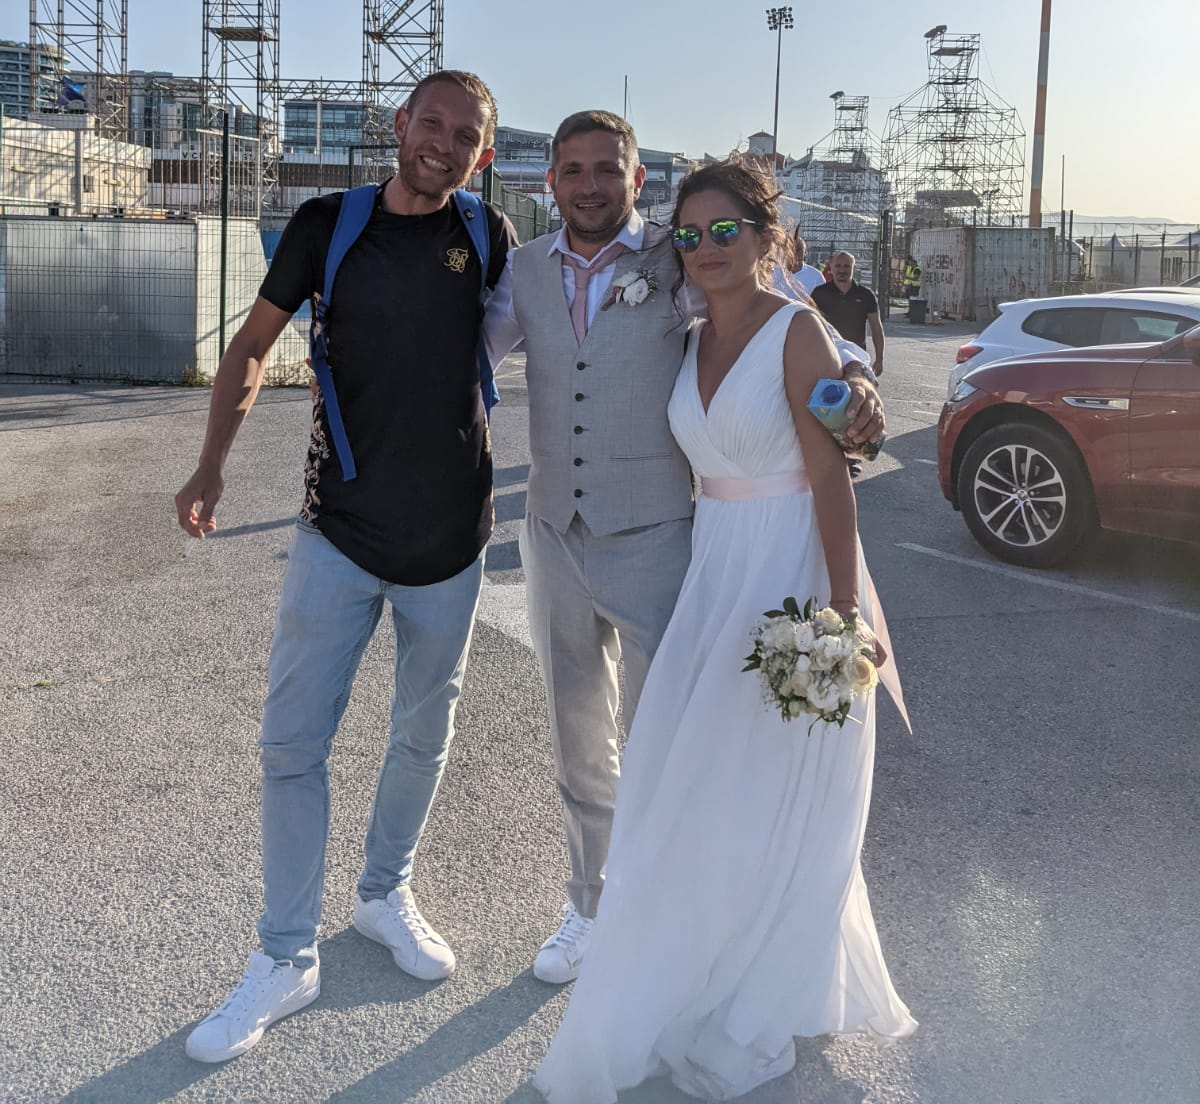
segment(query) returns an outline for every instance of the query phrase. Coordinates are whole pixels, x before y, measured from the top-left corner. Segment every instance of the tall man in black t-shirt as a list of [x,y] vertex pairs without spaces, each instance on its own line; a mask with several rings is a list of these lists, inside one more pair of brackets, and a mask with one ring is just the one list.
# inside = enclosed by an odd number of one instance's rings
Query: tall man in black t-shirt
[[[387,945],[402,970],[429,981],[454,970],[454,953],[419,913],[409,886],[413,856],[447,758],[493,519],[491,451],[476,359],[480,322],[480,261],[449,195],[492,159],[497,107],[487,86],[473,74],[447,70],[423,79],[395,118],[399,172],[380,187],[370,221],[339,267],[327,325],[329,359],[358,477],[344,480],[322,396],[317,396],[304,478],[304,497],[288,562],[271,654],[261,742],[264,913],[257,926],[262,945],[231,997],[191,1032],[186,1052],[198,1061],[222,1061],[250,1049],[273,1021],[310,1003],[320,992],[317,948],[329,803],[327,758],[361,655],[384,609],[390,604],[397,645],[392,730],[365,841],[365,867],[358,884],[353,924],[363,935]],[[222,468],[237,431],[256,397],[268,352],[296,309],[322,289],[326,257],[342,197],[336,193],[305,202],[288,224],[255,304],[218,366],[199,468],[175,498],[180,525],[197,538],[217,528],[212,514],[223,489]],[[494,286],[516,237],[504,216],[489,208],[490,264],[485,283]]]

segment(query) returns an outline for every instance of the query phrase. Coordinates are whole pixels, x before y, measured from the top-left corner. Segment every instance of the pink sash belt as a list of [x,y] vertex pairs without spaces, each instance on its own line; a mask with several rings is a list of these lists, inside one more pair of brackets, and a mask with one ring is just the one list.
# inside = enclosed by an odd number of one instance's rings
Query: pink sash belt
[[724,501],[742,501],[782,496],[810,491],[810,484],[805,472],[793,471],[752,478],[701,477],[701,493],[708,498]]
[[[782,496],[810,491],[810,484],[805,472],[793,471],[752,478],[701,477],[701,493],[704,497],[721,501],[743,501]],[[892,698],[911,734],[911,725],[904,700],[893,648],[879,595],[865,562],[860,558],[862,576],[866,591],[867,603],[873,612],[873,624],[868,622],[888,654],[888,660],[879,670],[879,679]]]

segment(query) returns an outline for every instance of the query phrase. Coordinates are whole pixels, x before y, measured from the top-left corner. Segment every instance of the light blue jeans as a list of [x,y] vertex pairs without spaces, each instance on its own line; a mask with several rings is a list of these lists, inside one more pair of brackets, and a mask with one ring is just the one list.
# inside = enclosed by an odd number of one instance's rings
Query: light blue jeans
[[269,685],[260,744],[262,772],[262,835],[265,911],[257,926],[264,953],[306,968],[317,961],[316,938],[320,919],[329,813],[328,756],[361,656],[381,617],[385,600],[391,607],[396,639],[395,681],[390,738],[365,838],[365,866],[357,888],[363,899],[381,898],[410,878],[414,854],[447,760],[483,574],[483,555],[460,574],[434,585],[411,587],[387,583],[356,566],[314,528],[299,521],[289,554],[269,664]]

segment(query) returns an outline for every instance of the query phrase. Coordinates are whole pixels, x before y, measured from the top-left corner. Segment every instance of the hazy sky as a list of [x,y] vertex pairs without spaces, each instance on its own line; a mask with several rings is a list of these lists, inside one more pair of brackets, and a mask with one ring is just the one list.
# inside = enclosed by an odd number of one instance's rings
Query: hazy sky
[[[738,0],[608,0],[600,4],[527,0],[445,0],[444,63],[477,71],[496,92],[502,124],[549,132],[565,114],[591,106],[621,111],[628,76],[628,116],[643,146],[698,155],[726,153],[756,131],[771,131],[777,36],[766,29],[765,4]],[[1044,191],[1045,209],[1058,211],[1064,154],[1066,206],[1091,215],[1138,216],[1200,222],[1200,85],[1195,78],[1200,26],[1200,0],[1053,0]],[[980,33],[983,47],[980,75],[1000,97],[1017,108],[1027,134],[1026,172],[1031,162],[1041,0],[859,0],[853,3],[794,3],[797,26],[783,32],[779,148],[797,156],[832,129],[831,91],[871,97],[870,129],[882,136],[889,109],[926,81],[925,30],[944,22],[952,33]],[[352,0],[281,0],[281,68],[283,77],[356,79],[361,75],[361,8]],[[129,66],[198,76],[201,66],[202,0],[129,0]],[[0,11],[0,38],[28,38],[27,5],[6,0]]]

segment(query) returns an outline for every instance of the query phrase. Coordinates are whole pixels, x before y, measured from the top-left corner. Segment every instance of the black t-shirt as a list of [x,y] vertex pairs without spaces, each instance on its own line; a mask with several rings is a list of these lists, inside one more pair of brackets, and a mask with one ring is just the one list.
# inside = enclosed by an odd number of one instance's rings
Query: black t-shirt
[[844,295],[832,282],[817,287],[812,293],[813,301],[829,321],[845,339],[866,348],[867,317],[878,312],[878,303],[872,291],[852,280],[849,288]]
[[[452,203],[429,215],[395,215],[384,210],[378,198],[369,222],[338,268],[327,316],[328,357],[345,428],[357,469],[356,479],[345,482],[329,430],[323,397],[317,400],[305,473],[305,494],[301,515],[359,567],[388,582],[414,586],[440,582],[462,571],[476,559],[489,538],[493,526],[491,448],[478,374],[480,263],[461,218]],[[260,295],[289,314],[323,289],[326,256],[341,202],[341,192],[308,200],[295,213],[281,237]],[[506,217],[489,207],[490,256],[488,286],[496,284],[517,237]]]

